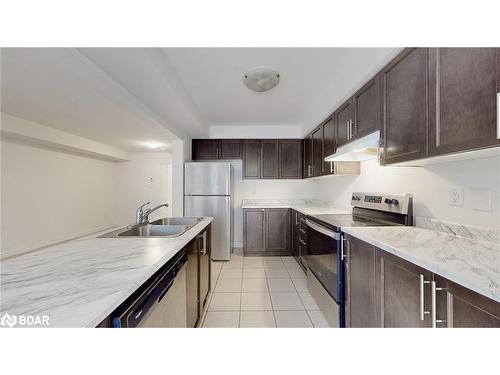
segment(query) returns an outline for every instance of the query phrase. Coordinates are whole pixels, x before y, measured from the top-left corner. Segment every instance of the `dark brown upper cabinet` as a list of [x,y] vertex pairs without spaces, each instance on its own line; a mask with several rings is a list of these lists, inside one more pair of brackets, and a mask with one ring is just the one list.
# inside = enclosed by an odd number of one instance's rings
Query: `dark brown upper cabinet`
[[337,143],[337,147],[343,145],[347,143],[351,140],[351,136],[353,124],[353,103],[351,98],[338,108],[334,114],[337,131],[336,137]]
[[298,139],[294,139],[290,140],[279,140],[279,179],[298,179],[302,178],[302,140]]
[[499,73],[500,48],[432,48],[429,52],[429,95],[430,107],[429,142],[429,152],[431,156],[481,148],[500,144],[497,138],[497,93],[499,85]]
[[429,111],[428,106],[428,48],[413,48],[404,50],[389,64],[380,73],[382,96],[382,119],[381,136],[383,143],[383,154],[381,160],[382,164],[387,164],[423,158],[427,156],[427,135]]
[[[329,119],[322,125],[323,129],[323,158],[333,154],[336,152],[336,130],[334,117],[333,116]],[[324,174],[334,174],[334,169],[332,166],[332,162],[323,161],[324,167],[323,165],[323,170]]]
[[304,173],[304,178],[312,177],[313,175],[313,168],[312,164],[313,158],[313,148],[312,135],[308,135],[304,140]]
[[260,140],[243,140],[243,179],[257,179],[261,178],[261,144]]
[[219,142],[219,159],[229,160],[232,159],[242,159],[242,144],[241,140],[235,139],[221,139]]
[[192,160],[215,160],[219,159],[219,140],[213,139],[194,139],[192,142]]
[[380,120],[381,112],[379,74],[377,75],[360,89],[352,98],[353,104],[354,114],[351,139],[354,139],[362,137],[380,129]]
[[313,153],[312,170],[312,176],[316,177],[317,176],[321,176],[323,173],[323,165],[324,167],[323,158],[323,129],[321,126],[315,130],[312,134],[312,149]]
[[278,140],[261,140],[261,179],[277,179],[279,176],[279,157]]

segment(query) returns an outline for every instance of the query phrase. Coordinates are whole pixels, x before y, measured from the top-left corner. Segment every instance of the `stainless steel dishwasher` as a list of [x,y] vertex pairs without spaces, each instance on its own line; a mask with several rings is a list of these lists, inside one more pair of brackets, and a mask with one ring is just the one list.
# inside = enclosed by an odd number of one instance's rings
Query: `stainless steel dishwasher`
[[112,315],[112,323],[113,327],[149,327],[162,328],[187,327],[186,302],[186,267],[187,257],[186,250],[184,249],[170,261],[167,264],[160,273],[145,284],[142,288],[123,303]]

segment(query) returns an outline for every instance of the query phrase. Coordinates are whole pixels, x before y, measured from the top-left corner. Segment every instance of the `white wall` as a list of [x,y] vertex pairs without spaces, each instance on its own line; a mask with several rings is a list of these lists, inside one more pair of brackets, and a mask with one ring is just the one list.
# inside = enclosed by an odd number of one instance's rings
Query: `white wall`
[[191,161],[191,147],[192,139],[184,139],[182,140],[178,140],[172,141],[171,153],[172,157],[172,216],[183,216],[184,212],[184,161]]
[[[495,228],[500,228],[500,157],[489,158],[463,161],[423,167],[380,167],[375,160],[369,160],[361,163],[361,175],[354,177],[324,177],[312,180],[314,197],[320,199],[331,200],[340,205],[348,206],[350,202],[350,196],[353,191],[366,191],[395,193],[402,192],[414,194],[415,207],[414,212],[415,216],[425,216],[458,223]],[[475,209],[474,197],[477,190],[491,190],[491,210],[485,211]],[[452,188],[464,189],[464,207],[449,207],[449,195]]]
[[114,226],[115,219],[116,163],[48,149],[28,144],[2,140],[1,145],[1,250],[0,257],[4,258],[40,247],[83,235]]
[[170,152],[152,152],[148,153],[129,153],[130,161],[116,164],[117,172],[116,187],[117,191],[116,198],[116,225],[128,225],[135,222],[135,212],[137,207],[147,202],[152,202],[148,207],[153,207],[163,203],[168,203],[169,207],[160,209],[151,214],[150,219],[162,217],[171,216],[172,208],[172,192],[171,177],[172,169]]

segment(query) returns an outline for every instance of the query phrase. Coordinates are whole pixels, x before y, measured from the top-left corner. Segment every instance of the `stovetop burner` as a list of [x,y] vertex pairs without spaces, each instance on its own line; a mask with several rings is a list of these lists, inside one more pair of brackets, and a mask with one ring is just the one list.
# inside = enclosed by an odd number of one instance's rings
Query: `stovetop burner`
[[398,225],[400,224],[385,221],[381,221],[377,220],[367,217],[359,215],[351,214],[321,214],[319,215],[310,216],[311,219],[335,231],[339,231],[343,228],[348,227],[375,226],[391,226]]

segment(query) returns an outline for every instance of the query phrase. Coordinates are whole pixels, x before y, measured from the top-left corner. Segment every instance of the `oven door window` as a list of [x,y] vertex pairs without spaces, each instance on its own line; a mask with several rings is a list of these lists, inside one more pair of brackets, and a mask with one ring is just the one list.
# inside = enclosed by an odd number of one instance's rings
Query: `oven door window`
[[307,263],[310,270],[312,272],[335,301],[339,302],[337,289],[338,277],[338,258],[337,240],[332,238],[309,227],[308,228],[308,238]]

